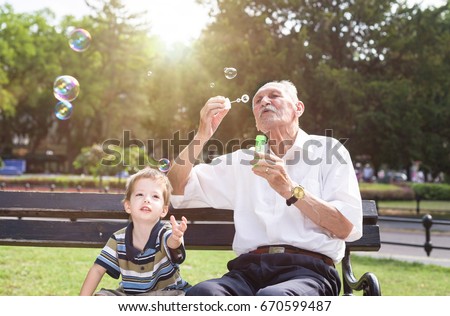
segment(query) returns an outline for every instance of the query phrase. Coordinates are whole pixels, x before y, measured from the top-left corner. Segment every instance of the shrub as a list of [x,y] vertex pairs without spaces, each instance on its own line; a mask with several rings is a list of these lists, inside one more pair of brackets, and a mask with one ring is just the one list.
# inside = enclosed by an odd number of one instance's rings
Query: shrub
[[450,201],[450,184],[432,183],[415,183],[411,185],[411,186],[416,196],[421,197],[419,198],[429,200],[433,200]]
[[382,184],[378,183],[360,183],[360,190],[362,198],[368,200],[414,200],[415,196],[414,191],[407,185]]

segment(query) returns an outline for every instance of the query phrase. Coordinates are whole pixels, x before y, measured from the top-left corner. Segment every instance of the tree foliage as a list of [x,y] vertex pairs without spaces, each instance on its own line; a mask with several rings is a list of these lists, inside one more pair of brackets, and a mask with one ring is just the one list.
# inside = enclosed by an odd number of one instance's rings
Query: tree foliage
[[[297,86],[306,110],[299,123],[308,133],[325,134],[332,130],[333,136],[345,141],[354,159],[370,160],[376,168],[386,163],[392,168],[407,168],[411,162],[419,160],[429,172],[450,174],[449,124],[450,16],[450,3],[434,8],[409,7],[403,0],[235,0],[206,0],[198,1],[211,8],[212,22],[192,46],[181,45],[166,48],[159,39],[149,33],[151,26],[143,22],[143,13],[129,12],[123,1],[87,0],[92,14],[79,20],[71,16],[65,17],[55,25],[51,24],[55,17],[49,9],[30,14],[15,13],[10,5],[0,6],[0,154],[10,156],[14,137],[29,136],[29,153],[34,154],[51,145],[63,148],[69,167],[83,149],[116,138],[127,149],[133,142],[157,159],[164,157],[173,158],[181,148],[171,146],[174,137],[186,138],[197,127],[200,109],[207,99],[215,95],[223,95],[233,100],[247,94],[251,96],[260,85],[271,80],[289,79]],[[233,108],[214,136],[224,143],[254,138],[256,131],[250,103],[233,103]],[[63,74],[73,75],[80,82],[81,94],[73,101],[74,113],[68,121],[59,121],[51,114],[56,101],[51,91],[54,78]],[[89,49],[81,53],[72,51],[67,44],[68,33],[77,26],[90,31],[93,40]],[[232,80],[226,79],[223,73],[225,66],[238,69],[238,75]]]

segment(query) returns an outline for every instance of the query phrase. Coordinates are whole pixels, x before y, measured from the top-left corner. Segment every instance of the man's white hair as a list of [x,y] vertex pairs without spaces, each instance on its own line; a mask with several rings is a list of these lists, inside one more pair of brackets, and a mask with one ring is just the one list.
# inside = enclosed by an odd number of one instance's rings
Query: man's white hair
[[[271,81],[266,83],[259,88],[255,95],[264,87],[268,85],[273,84],[281,85],[294,102],[295,103],[299,102],[297,89],[295,86],[291,81],[287,80],[282,80],[278,81]],[[254,105],[254,96],[252,102],[252,108]]]
[[287,80],[282,80],[280,81],[275,81],[275,83],[278,83],[283,85],[288,93],[296,103],[299,100],[298,97],[298,92],[296,87],[291,81]]

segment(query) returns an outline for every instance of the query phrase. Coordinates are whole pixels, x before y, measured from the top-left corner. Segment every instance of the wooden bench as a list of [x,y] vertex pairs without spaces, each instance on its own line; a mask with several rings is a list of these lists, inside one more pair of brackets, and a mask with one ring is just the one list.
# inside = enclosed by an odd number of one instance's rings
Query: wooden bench
[[[121,201],[124,195],[111,193],[21,192],[10,191],[0,191],[0,245],[19,246],[100,248],[104,246],[111,234],[126,225],[129,215],[124,211]],[[234,233],[232,210],[224,210],[208,208],[197,208],[195,209],[171,209],[170,213],[179,220],[183,214],[188,218],[189,222],[188,230],[185,236],[185,245],[187,249],[220,250],[230,250]],[[363,237],[358,241],[346,243],[345,257],[342,261],[343,289],[343,295],[352,295],[354,291],[363,291],[363,295],[381,295],[380,285],[376,276],[370,272],[365,273],[357,280],[353,273],[350,258],[351,251],[378,251],[380,247],[380,239],[379,228],[377,224],[378,214],[374,201],[364,200],[363,205],[364,216],[363,223]]]

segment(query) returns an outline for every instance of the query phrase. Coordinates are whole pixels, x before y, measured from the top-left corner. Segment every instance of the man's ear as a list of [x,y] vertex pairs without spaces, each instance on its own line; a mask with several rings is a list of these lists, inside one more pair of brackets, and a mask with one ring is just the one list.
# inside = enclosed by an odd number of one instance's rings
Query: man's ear
[[303,114],[305,109],[305,104],[304,106],[303,102],[299,101],[296,104],[296,113],[297,117],[299,117]]

